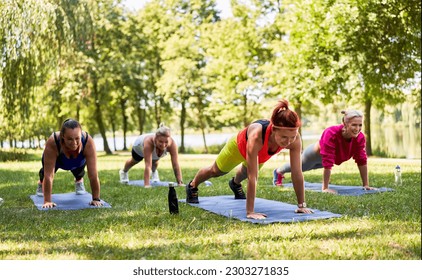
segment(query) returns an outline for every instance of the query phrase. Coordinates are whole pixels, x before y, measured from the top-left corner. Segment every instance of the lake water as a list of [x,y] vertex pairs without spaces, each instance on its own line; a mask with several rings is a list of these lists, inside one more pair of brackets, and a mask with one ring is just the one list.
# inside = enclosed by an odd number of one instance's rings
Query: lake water
[[[385,157],[397,157],[411,159],[421,159],[421,129],[417,127],[406,127],[399,129],[392,127],[383,127],[372,125],[372,146],[373,152],[378,152],[379,155]],[[234,133],[212,133],[206,135],[206,141],[208,146],[221,144],[226,142]],[[202,135],[185,135],[185,147],[192,147],[199,148],[204,146]],[[319,140],[320,134],[316,134],[303,129],[302,135],[303,145],[305,147]],[[95,135],[94,138],[96,145],[98,151],[103,151],[103,140],[99,135]],[[116,147],[118,151],[123,149],[123,137],[116,137]],[[127,147],[129,148],[135,140],[137,136],[128,136],[126,139]],[[107,140],[111,150],[114,151],[114,143],[112,138],[108,138]],[[181,139],[180,135],[173,135],[173,137],[180,147]]]
[[[411,159],[421,159],[421,127],[407,126],[401,128],[397,128],[393,126],[386,126],[372,125],[372,147],[374,154],[383,157],[395,157]],[[206,135],[207,146],[223,144],[235,133],[212,133]],[[203,147],[203,142],[202,135],[185,135],[185,147],[199,148]],[[303,146],[306,147],[310,144],[317,142],[321,134],[303,129],[302,134]],[[104,151],[103,141],[100,135],[95,135],[94,140],[96,144],[97,151]],[[116,137],[116,150],[123,150],[123,137]],[[133,135],[126,138],[127,147],[130,148],[138,135]],[[110,148],[113,152],[115,150],[113,138],[107,139]],[[174,135],[172,136],[180,147],[181,139],[180,135]],[[29,148],[29,144],[26,140],[23,144],[24,148]],[[8,142],[4,142],[2,147],[9,148]],[[18,141],[18,147],[22,147],[22,143]],[[41,142],[42,147],[45,142]]]

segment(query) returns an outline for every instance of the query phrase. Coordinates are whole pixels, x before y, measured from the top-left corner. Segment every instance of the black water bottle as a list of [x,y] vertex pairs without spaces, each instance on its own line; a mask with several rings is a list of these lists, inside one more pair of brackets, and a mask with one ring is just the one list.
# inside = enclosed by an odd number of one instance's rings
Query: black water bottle
[[168,198],[169,208],[170,214],[177,214],[179,213],[178,204],[178,200],[176,191],[174,187],[174,183],[170,181],[169,186]]

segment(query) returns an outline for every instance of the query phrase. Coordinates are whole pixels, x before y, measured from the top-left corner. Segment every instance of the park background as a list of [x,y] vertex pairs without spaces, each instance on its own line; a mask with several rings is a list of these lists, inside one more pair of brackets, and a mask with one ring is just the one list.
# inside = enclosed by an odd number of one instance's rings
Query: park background
[[[284,1],[268,0],[230,1],[231,16],[221,17],[215,1],[151,0],[138,9],[129,9],[119,1],[67,0],[7,0],[0,3],[1,78],[0,83],[0,149],[1,196],[6,200],[1,207],[1,259],[345,259],[420,259],[421,83],[421,7],[419,1],[346,0],[342,1]],[[393,194],[346,199],[306,193],[314,208],[343,213],[346,218],[339,221],[307,223],[303,225],[270,225],[266,229],[226,220],[208,213],[200,213],[182,205],[179,217],[168,218],[164,190],[122,189],[118,182],[118,171],[129,156],[131,144],[136,135],[154,131],[162,121],[170,127],[179,145],[185,181],[193,177],[198,168],[211,164],[226,138],[257,118],[269,118],[273,107],[282,98],[287,99],[303,121],[302,136],[304,146],[315,141],[326,126],[340,123],[342,109],[353,108],[364,112],[364,132],[367,137],[371,184],[380,187],[394,187],[393,170],[397,164],[402,166],[405,184]],[[99,153],[99,169],[102,186],[102,198],[113,203],[113,209],[99,212],[85,211],[76,215],[59,212],[41,213],[32,206],[28,196],[35,191],[43,143],[69,117],[76,118],[95,139]],[[282,154],[269,163],[260,175],[259,196],[295,204],[294,195],[286,190],[271,188],[271,171],[287,159]],[[351,162],[336,168],[333,180],[341,184],[360,185],[355,164]],[[227,193],[227,177],[213,180],[214,188],[204,188],[202,196]],[[55,180],[55,192],[69,192],[69,174],[58,171]],[[168,160],[163,160],[159,176],[171,179],[172,172]],[[102,218],[97,229],[82,227],[83,223],[98,222],[92,213]],[[320,181],[320,172],[306,173],[306,180]],[[207,234],[188,243],[188,234]],[[184,197],[183,190],[178,189],[179,196]],[[141,170],[132,174],[140,177]]]

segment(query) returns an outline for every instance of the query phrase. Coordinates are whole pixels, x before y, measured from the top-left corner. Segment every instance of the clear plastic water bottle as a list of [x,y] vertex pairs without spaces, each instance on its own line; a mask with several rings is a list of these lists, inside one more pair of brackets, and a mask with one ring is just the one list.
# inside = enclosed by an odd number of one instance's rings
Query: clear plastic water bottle
[[174,183],[173,182],[169,182],[169,185],[168,200],[170,214],[177,214],[179,213],[178,204],[178,200],[176,191],[174,187]]
[[402,184],[401,169],[399,165],[398,164],[395,168],[394,172],[395,176],[395,185],[397,186],[401,186]]

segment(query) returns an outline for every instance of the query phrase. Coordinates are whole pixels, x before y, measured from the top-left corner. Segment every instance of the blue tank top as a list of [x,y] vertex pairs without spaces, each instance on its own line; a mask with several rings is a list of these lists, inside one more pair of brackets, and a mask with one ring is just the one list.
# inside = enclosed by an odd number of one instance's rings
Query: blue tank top
[[56,168],[60,168],[64,170],[72,170],[82,166],[86,164],[86,159],[84,155],[83,154],[88,138],[88,134],[86,131],[86,135],[84,138],[84,134],[81,135],[82,148],[80,152],[77,156],[76,158],[67,158],[63,152],[61,150],[60,139],[58,139],[55,132],[53,133],[55,141],[59,154],[56,160]]

